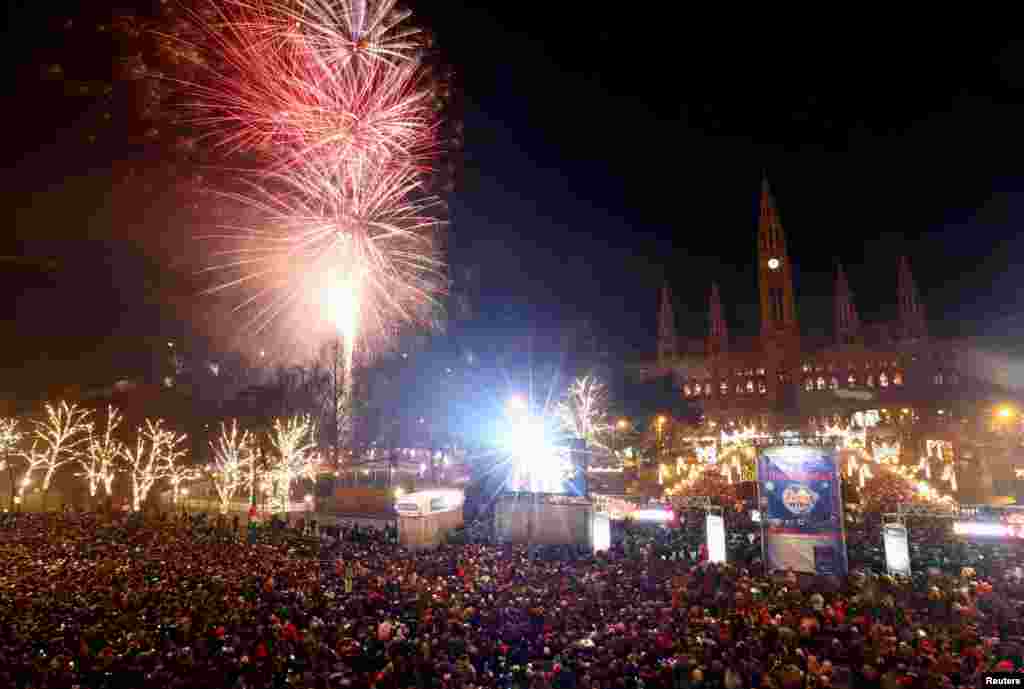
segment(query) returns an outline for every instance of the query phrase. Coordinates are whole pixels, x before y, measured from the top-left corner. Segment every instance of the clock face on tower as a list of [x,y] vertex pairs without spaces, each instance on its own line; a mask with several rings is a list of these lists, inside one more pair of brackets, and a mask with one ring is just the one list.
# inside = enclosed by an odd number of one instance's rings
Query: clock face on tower
[[772,271],[776,270],[780,267],[780,263],[779,259],[773,257],[768,260],[768,266]]

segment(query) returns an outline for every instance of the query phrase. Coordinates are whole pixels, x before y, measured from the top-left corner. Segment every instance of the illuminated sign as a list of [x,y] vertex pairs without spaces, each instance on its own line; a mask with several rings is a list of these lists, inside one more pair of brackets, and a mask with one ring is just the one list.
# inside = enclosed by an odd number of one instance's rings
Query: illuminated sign
[[954,522],[953,529],[956,535],[987,538],[1005,538],[1011,535],[1009,528],[1005,524],[989,522]]
[[639,522],[664,523],[669,523],[672,519],[673,514],[670,510],[656,509],[643,509],[634,511],[632,515],[635,520]]
[[726,562],[726,545],[724,524],[724,520],[722,516],[708,514],[706,520],[707,543],[708,551],[708,558],[711,563],[722,563]]
[[886,564],[889,574],[909,577],[911,573],[907,528],[901,524],[888,524],[883,527],[883,540],[886,559]]

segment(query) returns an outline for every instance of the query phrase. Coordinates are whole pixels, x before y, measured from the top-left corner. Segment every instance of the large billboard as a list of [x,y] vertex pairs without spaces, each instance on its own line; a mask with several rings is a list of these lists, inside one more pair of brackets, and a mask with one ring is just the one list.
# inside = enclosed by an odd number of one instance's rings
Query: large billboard
[[763,449],[758,460],[758,478],[761,500],[765,555],[769,570],[790,570],[810,573],[844,575],[847,571],[847,557],[845,544],[840,476],[834,451],[825,447],[802,445],[772,447]]

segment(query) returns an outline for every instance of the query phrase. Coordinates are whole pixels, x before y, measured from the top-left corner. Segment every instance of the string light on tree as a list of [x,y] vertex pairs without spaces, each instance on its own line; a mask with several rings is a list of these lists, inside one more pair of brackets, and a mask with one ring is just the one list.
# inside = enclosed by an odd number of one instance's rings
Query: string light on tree
[[226,514],[234,497],[245,483],[254,481],[254,468],[255,458],[252,435],[247,431],[240,432],[237,420],[233,420],[230,427],[221,423],[221,431],[216,443],[210,443],[214,453],[211,471],[214,486],[218,494],[221,512]]
[[172,469],[180,458],[186,455],[187,451],[181,447],[187,437],[183,434],[179,435],[165,428],[162,418],[155,421],[147,419],[144,426],[138,429],[134,448],[126,448],[123,455],[131,482],[133,511],[140,511],[143,503],[156,482],[169,477]]
[[86,455],[78,461],[84,471],[81,475],[86,479],[91,499],[95,498],[101,486],[108,497],[112,495],[112,484],[119,470],[119,459],[124,455],[125,445],[114,436],[122,422],[122,417],[116,407],[108,406],[106,422],[101,436],[90,435]]
[[43,471],[43,479],[41,487],[44,497],[44,505],[53,478],[58,469],[71,462],[77,461],[88,446],[93,427],[89,420],[91,412],[72,403],[62,401],[55,405],[48,403],[44,406],[45,418],[31,420],[34,427],[31,436],[33,440],[32,447],[24,456],[29,466],[24,477],[28,480],[37,469]]
[[604,447],[605,439],[612,428],[608,416],[608,394],[605,385],[594,376],[588,375],[576,379],[569,385],[565,398],[555,406],[555,416],[563,431],[575,438],[585,440],[589,446]]
[[300,475],[315,476],[316,457],[312,437],[314,428],[311,418],[307,416],[292,416],[285,420],[279,418],[275,420],[269,437],[273,452],[269,469],[270,478],[276,485],[274,505],[275,511],[286,511],[290,505],[291,483]]

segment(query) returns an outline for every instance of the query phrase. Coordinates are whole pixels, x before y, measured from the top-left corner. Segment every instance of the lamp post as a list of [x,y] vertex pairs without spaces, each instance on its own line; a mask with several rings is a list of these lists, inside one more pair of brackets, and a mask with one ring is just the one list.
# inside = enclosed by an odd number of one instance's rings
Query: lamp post
[[667,418],[663,415],[659,415],[656,419],[657,441],[657,450],[659,461],[663,451],[663,431]]
[[616,443],[618,452],[622,452],[623,448],[623,436],[628,427],[628,422],[624,417],[616,422]]

